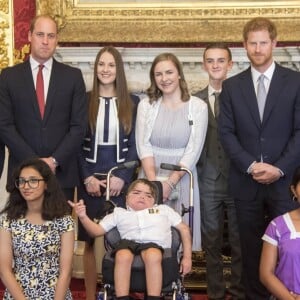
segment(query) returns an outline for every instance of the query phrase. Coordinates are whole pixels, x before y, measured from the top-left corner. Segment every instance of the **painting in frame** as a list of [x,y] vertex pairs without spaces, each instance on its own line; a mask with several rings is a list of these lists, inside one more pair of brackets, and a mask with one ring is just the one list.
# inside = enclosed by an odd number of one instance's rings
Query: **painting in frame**
[[299,42],[300,30],[300,4],[299,0],[281,1],[243,1],[229,0],[225,1],[209,0],[203,1],[199,0],[181,1],[167,0],[163,1],[157,0],[138,0],[134,1],[118,0],[36,0],[37,14],[51,14],[57,19],[60,29],[60,42],[98,43],[189,43],[195,43],[221,41],[234,43],[242,41],[241,29],[247,20],[256,16],[265,16],[270,18],[277,24],[279,35],[278,40],[284,42]]

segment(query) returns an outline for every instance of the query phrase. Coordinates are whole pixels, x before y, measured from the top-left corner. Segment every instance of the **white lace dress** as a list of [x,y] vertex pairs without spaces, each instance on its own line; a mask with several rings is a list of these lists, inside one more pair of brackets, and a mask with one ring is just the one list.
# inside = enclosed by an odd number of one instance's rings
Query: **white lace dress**
[[[153,128],[149,140],[151,146],[156,168],[157,179],[167,178],[171,171],[160,169],[160,163],[167,163],[177,165],[182,162],[183,157],[189,155],[188,151],[190,151],[190,156],[194,157],[190,166],[185,166],[192,171],[194,179],[194,205],[193,244],[193,250],[201,250],[200,205],[200,201],[198,183],[196,168],[196,163],[203,146],[207,125],[207,108],[202,105],[202,101],[196,98],[201,104],[202,112],[198,121],[193,118],[191,126],[190,113],[190,101],[186,103],[178,109],[175,110],[167,108],[162,102],[159,106],[155,120],[153,124]],[[178,196],[173,199],[165,202],[181,214],[182,204],[187,208],[189,207],[189,197],[190,193],[189,184],[189,175],[185,174],[177,185]],[[191,145],[192,126],[198,125],[200,130],[195,133],[200,137]],[[147,115],[144,115],[144,122],[139,123],[139,118],[143,114],[141,106],[138,112],[137,126],[147,126]],[[187,212],[182,219],[189,225],[189,215]],[[138,177],[144,177],[144,173],[142,169]],[[140,137],[138,129],[137,141]],[[143,151],[143,149],[138,146],[138,150]],[[139,153],[142,159],[143,154]],[[143,106],[142,102],[140,105]]]

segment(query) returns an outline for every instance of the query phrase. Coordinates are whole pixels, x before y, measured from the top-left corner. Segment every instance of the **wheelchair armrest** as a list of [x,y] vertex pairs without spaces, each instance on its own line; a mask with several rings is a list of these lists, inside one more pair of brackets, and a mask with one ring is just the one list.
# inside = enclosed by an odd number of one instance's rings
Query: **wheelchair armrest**
[[121,239],[120,233],[119,232],[117,228],[118,227],[114,227],[106,233],[104,237],[105,237],[104,242],[105,240],[105,246],[106,250],[114,248],[114,244],[115,246]]
[[171,244],[172,253],[175,255],[178,251],[181,244],[181,239],[180,232],[175,227],[171,227],[172,237],[172,246]]

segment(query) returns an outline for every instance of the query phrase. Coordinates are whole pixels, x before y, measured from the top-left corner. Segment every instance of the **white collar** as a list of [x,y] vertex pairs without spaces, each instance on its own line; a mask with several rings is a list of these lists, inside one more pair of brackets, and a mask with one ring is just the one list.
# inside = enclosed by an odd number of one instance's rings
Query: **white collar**
[[[267,70],[263,73],[266,78],[270,81],[271,81],[273,74],[275,70],[275,63],[274,60]],[[261,73],[255,69],[255,68],[251,66],[251,72],[253,80],[255,83],[259,80],[258,79],[262,73]]]

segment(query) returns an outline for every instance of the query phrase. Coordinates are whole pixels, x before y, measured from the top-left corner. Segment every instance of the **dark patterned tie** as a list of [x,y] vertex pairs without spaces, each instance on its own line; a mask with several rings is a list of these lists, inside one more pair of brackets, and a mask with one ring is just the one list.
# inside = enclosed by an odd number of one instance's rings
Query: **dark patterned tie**
[[263,116],[266,99],[266,95],[267,95],[264,83],[264,79],[265,77],[262,73],[258,79],[257,92],[257,97],[258,107],[261,121],[263,118]]
[[45,106],[44,91],[44,86],[43,73],[42,71],[44,67],[44,65],[39,65],[39,69],[37,74],[36,85],[36,91],[38,102],[40,112],[42,119],[44,115]]
[[220,93],[218,92],[214,92],[215,99],[214,106],[214,114],[216,118],[219,116],[220,109],[219,104],[219,97]]

